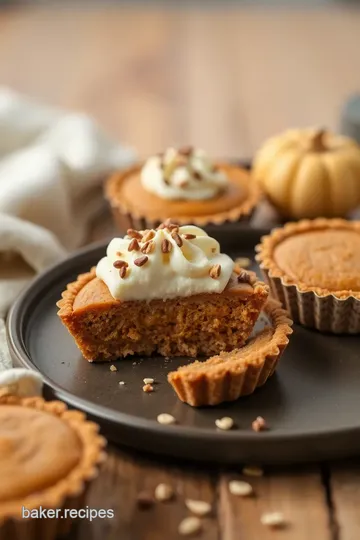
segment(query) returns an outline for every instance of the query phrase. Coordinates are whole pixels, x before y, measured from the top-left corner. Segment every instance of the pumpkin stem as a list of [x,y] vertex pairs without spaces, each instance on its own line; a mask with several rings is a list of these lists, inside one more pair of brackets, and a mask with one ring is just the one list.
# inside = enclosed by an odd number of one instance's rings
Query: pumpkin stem
[[326,150],[326,147],[324,139],[324,135],[326,134],[326,130],[324,129],[318,129],[314,134],[311,139],[310,144],[310,149],[313,151],[317,152],[321,152]]

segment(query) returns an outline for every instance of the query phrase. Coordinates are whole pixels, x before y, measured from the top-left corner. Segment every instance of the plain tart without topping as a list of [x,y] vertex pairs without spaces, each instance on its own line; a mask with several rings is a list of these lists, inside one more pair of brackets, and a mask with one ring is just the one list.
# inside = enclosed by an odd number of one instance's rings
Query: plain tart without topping
[[287,309],[295,321],[307,326],[326,332],[339,333],[360,333],[360,222],[353,222],[340,219],[320,219],[304,220],[297,223],[289,223],[279,229],[274,230],[270,235],[263,237],[261,242],[257,247],[257,259],[274,296],[278,298]]
[[112,209],[114,218],[120,229],[125,230],[130,227],[137,229],[155,228],[169,216],[181,224],[192,223],[201,227],[211,224],[219,225],[229,221],[234,222],[249,220],[261,197],[260,187],[248,171],[234,164],[222,162],[212,162],[202,150],[189,147],[177,150],[170,147],[162,154],[150,157],[146,162],[116,173],[106,182],[105,195]]
[[75,282],[68,285],[58,304],[59,309],[58,315],[73,337],[84,357],[90,361],[111,360],[133,354],[195,357],[199,355],[208,356],[230,350],[245,344],[268,297],[269,288],[252,273],[243,272],[238,275],[234,270],[234,263],[230,257],[220,252],[220,244],[201,229],[193,226],[181,226],[168,222],[162,224],[158,229],[145,231],[129,230],[125,237],[113,239],[108,246],[106,255],[91,272],[79,276]]
[[257,387],[263,386],[274,372],[281,356],[288,344],[292,322],[276,300],[268,299],[263,311],[270,320],[270,324],[248,341],[244,347],[235,349],[230,352],[224,352],[203,362],[199,361],[180,367],[177,371],[169,373],[168,379],[180,400],[192,406],[209,406],[236,400],[240,397],[253,393]]
[[[85,508],[84,497],[91,482],[97,475],[98,467],[105,457],[104,453],[105,439],[98,434],[98,425],[85,420],[85,416],[77,411],[69,411],[63,403],[58,401],[46,402],[41,397],[22,398],[11,395],[3,395],[0,399],[0,540],[37,540],[41,539],[52,540],[59,535],[68,533],[74,515],[65,517],[64,510]],[[52,519],[36,519],[40,509],[52,510]],[[57,510],[59,519],[55,519]]]

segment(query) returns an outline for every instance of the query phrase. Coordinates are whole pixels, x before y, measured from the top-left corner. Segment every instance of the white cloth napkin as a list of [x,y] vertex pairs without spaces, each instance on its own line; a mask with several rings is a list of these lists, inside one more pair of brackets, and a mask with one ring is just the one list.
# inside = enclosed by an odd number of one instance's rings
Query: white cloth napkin
[[11,365],[6,345],[4,321],[7,310],[24,286],[34,275],[65,256],[67,252],[79,246],[84,240],[90,221],[104,204],[98,190],[106,175],[116,168],[126,166],[135,160],[135,151],[111,140],[103,133],[92,119],[82,113],[69,113],[39,104],[8,89],[0,87],[0,370]]

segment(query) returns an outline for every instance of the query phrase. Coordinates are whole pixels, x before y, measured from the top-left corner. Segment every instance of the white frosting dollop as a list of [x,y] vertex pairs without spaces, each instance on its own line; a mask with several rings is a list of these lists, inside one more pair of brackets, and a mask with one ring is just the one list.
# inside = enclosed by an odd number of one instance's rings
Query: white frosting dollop
[[[108,246],[106,256],[99,261],[96,270],[96,274],[107,286],[112,296],[116,299],[124,301],[139,300],[165,299],[190,296],[201,293],[221,293],[227,285],[233,270],[234,264],[231,258],[225,254],[220,253],[219,243],[200,228],[193,226],[184,226],[177,228],[170,226],[170,228],[160,228],[143,234],[144,241],[131,238],[136,232],[129,231],[131,236],[123,238],[114,238]],[[134,244],[143,249],[129,251]]]
[[212,198],[225,189],[228,183],[226,175],[221,171],[216,168],[203,150],[190,148],[177,150],[169,147],[163,155],[150,157],[143,166],[141,173],[141,182],[144,189],[162,198],[177,200],[181,199],[188,200],[203,200]]

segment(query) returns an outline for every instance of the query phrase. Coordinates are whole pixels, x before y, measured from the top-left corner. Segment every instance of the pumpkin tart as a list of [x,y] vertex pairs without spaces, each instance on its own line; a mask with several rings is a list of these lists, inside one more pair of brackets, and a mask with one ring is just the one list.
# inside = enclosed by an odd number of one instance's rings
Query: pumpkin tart
[[[223,162],[208,163],[203,154],[196,154],[197,150],[191,150],[196,158],[191,161],[190,149],[174,151],[170,148],[165,155],[170,154],[173,161],[170,160],[168,166],[161,163],[162,157],[153,156],[146,162],[116,173],[110,177],[105,186],[105,195],[111,207],[116,222],[123,231],[130,227],[137,229],[154,228],[170,216],[181,224],[192,223],[199,226],[213,224],[220,225],[228,221],[235,222],[249,219],[261,197],[259,185],[252,178],[248,171],[234,164]],[[221,181],[215,182],[214,171]],[[171,172],[166,176],[168,168]],[[173,176],[175,184],[171,184]],[[197,165],[199,170],[194,169]],[[154,162],[158,158],[158,163]]]
[[285,305],[295,320],[307,326],[336,333],[360,333],[360,222],[319,218],[314,220],[303,220],[297,223],[290,223],[264,237],[257,249],[257,259],[274,295]]
[[131,229],[125,237],[112,240],[107,249],[107,254],[91,272],[80,275],[76,281],[68,285],[57,305],[60,309],[58,315],[73,337],[85,358],[90,361],[111,360],[133,354],[149,355],[156,353],[165,356],[183,356],[211,355],[231,350],[244,344],[250,333],[268,296],[268,287],[252,273],[244,271],[238,274],[234,270],[234,263],[230,257],[220,252],[220,244],[198,227],[190,226],[182,227],[169,222],[163,224],[156,230],[138,231]]
[[[104,459],[103,448],[106,442],[98,433],[98,425],[85,420],[85,416],[80,412],[67,410],[66,405],[59,401],[46,402],[40,397],[23,398],[12,395],[1,395],[0,402],[0,540],[18,539],[37,540],[41,538],[52,540],[58,535],[67,532],[72,521],[62,513],[55,517],[55,509],[60,512],[65,509],[78,509],[82,507],[84,495],[91,480],[96,476],[98,466]],[[42,509],[53,509],[52,519],[39,519],[38,511]],[[28,511],[25,519],[22,508]]]

